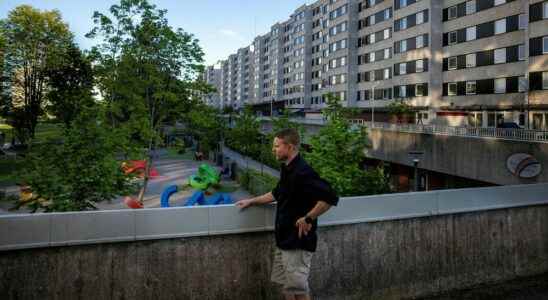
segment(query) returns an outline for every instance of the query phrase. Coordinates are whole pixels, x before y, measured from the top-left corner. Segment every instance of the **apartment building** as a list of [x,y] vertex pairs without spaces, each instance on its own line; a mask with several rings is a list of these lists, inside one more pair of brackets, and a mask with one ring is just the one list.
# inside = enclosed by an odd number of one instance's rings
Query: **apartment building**
[[325,107],[324,93],[332,93],[340,98],[346,106],[362,108],[364,120],[390,121],[386,107],[393,102],[404,102],[410,105],[416,114],[412,122],[432,123],[456,126],[497,127],[503,122],[514,122],[525,128],[548,130],[548,0],[319,0],[311,4],[299,7],[286,20],[273,25],[269,33],[256,37],[250,47],[242,48],[221,64],[220,97],[221,106],[241,107],[245,102],[260,108],[279,103],[295,111],[316,112]]
[[219,108],[221,107],[220,95],[221,79],[221,69],[217,66],[207,66],[204,71],[202,76],[202,80],[206,83],[211,85],[217,89],[217,91],[203,96],[204,103],[208,104],[207,105]]

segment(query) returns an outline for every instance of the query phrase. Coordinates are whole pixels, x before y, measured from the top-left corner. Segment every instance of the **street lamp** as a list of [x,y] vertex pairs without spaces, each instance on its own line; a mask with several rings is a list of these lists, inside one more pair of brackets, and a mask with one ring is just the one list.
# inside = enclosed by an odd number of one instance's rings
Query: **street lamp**
[[407,152],[412,160],[414,168],[414,179],[415,177],[414,191],[418,191],[419,189],[418,167],[418,165],[422,156],[424,153],[423,151],[417,150]]

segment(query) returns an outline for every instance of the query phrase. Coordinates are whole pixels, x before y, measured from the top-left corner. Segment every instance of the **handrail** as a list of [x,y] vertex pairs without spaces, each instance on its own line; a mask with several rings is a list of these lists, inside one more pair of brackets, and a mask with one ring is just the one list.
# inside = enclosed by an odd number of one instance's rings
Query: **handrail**
[[362,119],[352,119],[351,122],[358,125],[382,130],[404,132],[428,134],[466,137],[483,138],[490,138],[510,140],[548,143],[548,131],[531,130],[514,128],[494,128],[472,127],[459,127],[439,125],[403,124],[380,122],[368,122]]

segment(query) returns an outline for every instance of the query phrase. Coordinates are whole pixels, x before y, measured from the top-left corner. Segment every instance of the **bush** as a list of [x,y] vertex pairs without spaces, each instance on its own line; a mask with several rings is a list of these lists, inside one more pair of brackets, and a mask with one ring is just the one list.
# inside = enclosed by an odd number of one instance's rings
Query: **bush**
[[134,191],[135,186],[131,184],[130,178],[124,175],[120,166],[120,161],[116,160],[115,155],[118,151],[116,139],[109,130],[98,125],[94,113],[90,111],[80,116],[73,124],[70,129],[66,129],[63,144],[56,144],[48,143],[33,147],[31,154],[26,159],[26,166],[22,180],[31,187],[33,198],[28,204],[33,210],[42,209],[47,212],[54,211],[74,211],[94,209],[97,201],[110,200],[119,195],[126,195]]
[[251,194],[255,196],[264,194],[271,191],[277,185],[278,179],[270,175],[264,173],[262,174],[259,172],[249,169],[245,169],[238,173],[238,180],[241,185]]

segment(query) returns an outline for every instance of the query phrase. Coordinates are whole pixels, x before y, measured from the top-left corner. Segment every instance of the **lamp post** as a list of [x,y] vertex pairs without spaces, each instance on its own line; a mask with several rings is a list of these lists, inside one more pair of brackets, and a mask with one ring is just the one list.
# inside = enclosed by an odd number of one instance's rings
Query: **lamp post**
[[371,127],[374,127],[374,107],[375,90],[376,85],[375,84],[372,88],[371,106],[372,113],[371,120]]
[[420,159],[424,153],[423,151],[417,150],[412,150],[414,151],[409,151],[408,153],[412,160],[414,168],[414,180],[415,178],[414,186],[414,192],[419,191],[419,185],[418,170],[418,166],[420,162]]

